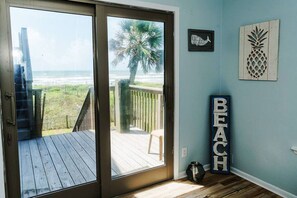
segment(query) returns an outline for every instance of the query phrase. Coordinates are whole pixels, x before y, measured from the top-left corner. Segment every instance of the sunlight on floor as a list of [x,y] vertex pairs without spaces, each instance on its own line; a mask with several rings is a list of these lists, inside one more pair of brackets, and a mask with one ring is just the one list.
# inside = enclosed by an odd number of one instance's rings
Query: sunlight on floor
[[[205,186],[201,185],[195,184],[189,181],[172,181],[164,183],[155,186],[149,187],[146,189],[141,190],[141,192],[137,192],[129,194],[122,196],[119,197],[123,198],[147,198],[160,197],[166,195],[169,197],[176,197],[204,187]],[[173,189],[177,189],[175,190],[173,192]]]

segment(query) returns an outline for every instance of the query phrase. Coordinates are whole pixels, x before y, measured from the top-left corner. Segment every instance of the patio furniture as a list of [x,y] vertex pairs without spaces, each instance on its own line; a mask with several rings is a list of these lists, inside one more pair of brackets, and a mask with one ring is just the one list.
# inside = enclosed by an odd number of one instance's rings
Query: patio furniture
[[164,129],[160,129],[156,130],[153,130],[150,134],[149,142],[148,153],[150,153],[151,146],[152,142],[152,138],[153,136],[159,138],[159,158],[160,162],[162,160],[163,150],[163,145],[164,133]]

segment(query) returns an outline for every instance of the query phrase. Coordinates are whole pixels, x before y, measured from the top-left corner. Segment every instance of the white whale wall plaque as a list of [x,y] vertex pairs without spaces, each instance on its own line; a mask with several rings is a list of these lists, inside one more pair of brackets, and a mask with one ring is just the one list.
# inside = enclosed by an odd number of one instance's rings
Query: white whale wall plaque
[[199,46],[203,46],[207,44],[209,42],[211,42],[209,38],[209,37],[208,35],[206,40],[204,40],[200,37],[196,35],[191,35],[191,43],[194,45]]
[[208,30],[202,30],[188,29],[188,50],[191,51],[214,51],[214,31]]

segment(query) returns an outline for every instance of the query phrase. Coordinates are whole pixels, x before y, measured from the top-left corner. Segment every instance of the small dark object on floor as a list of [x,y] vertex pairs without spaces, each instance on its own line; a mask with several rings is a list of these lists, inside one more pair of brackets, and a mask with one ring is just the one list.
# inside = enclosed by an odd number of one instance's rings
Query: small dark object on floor
[[197,183],[201,182],[205,174],[205,171],[202,165],[198,162],[192,161],[194,162],[191,162],[188,166],[186,171],[187,177],[190,181]]

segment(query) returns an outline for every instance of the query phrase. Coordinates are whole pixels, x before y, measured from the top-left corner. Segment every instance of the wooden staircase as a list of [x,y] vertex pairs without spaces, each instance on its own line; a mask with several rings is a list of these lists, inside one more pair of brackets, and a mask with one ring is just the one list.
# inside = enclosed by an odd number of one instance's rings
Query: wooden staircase
[[24,75],[24,69],[25,68],[20,65],[15,65],[15,71],[14,75],[15,81],[15,87],[16,101],[17,117],[16,119],[17,123],[18,139],[21,140],[30,139],[31,133],[31,129],[29,116],[30,110],[29,112],[28,104],[31,103],[32,105],[32,101],[28,100],[28,94],[27,85],[23,77]]

